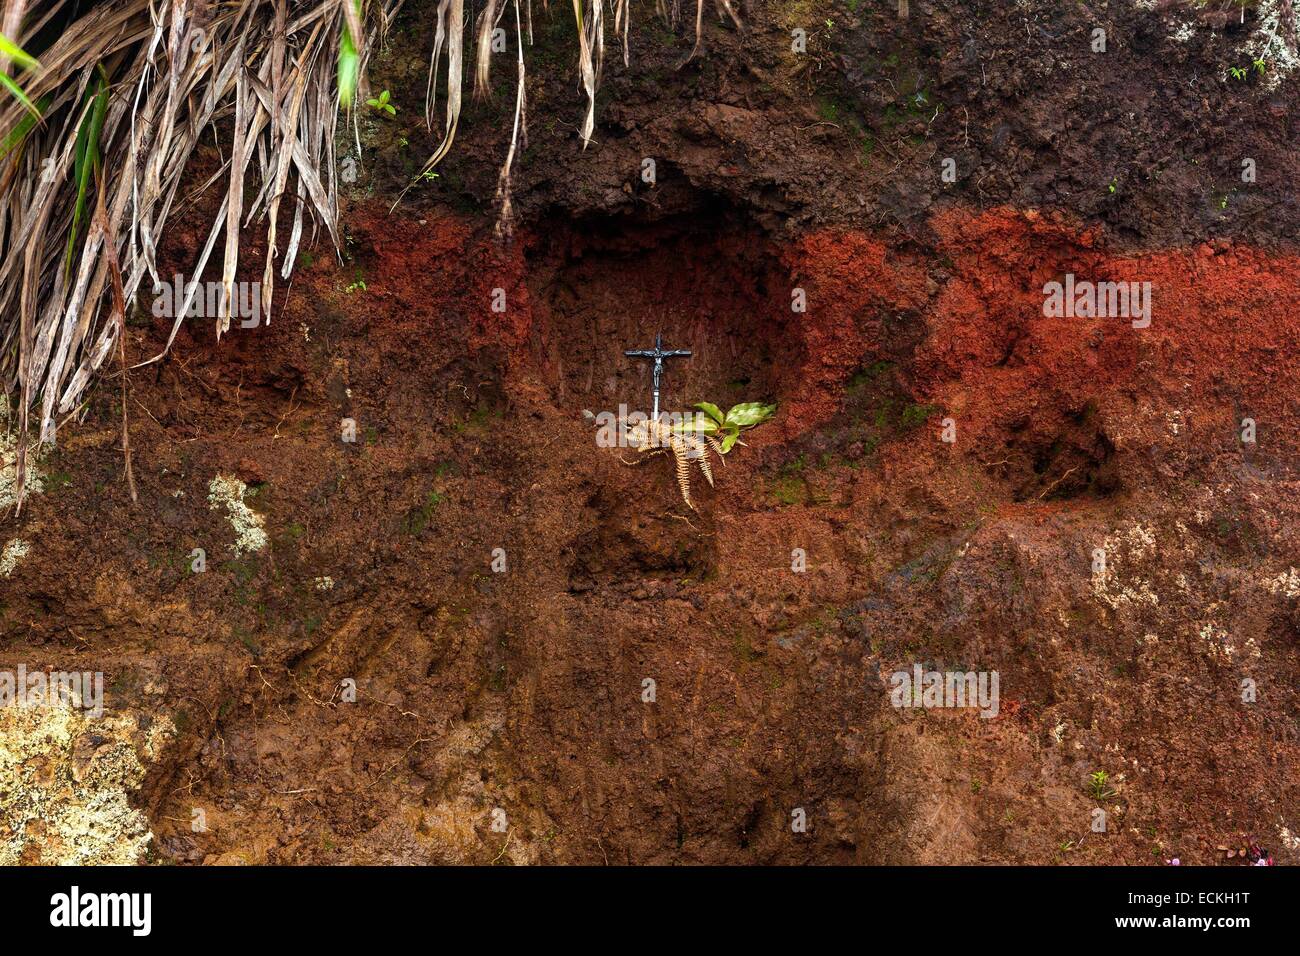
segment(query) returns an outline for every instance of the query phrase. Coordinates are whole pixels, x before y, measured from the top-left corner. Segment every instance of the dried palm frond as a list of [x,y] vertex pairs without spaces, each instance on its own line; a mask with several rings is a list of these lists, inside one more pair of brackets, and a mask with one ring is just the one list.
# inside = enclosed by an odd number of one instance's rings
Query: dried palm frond
[[498,235],[509,235],[513,222],[513,210],[510,196],[511,176],[514,158],[522,129],[526,148],[526,131],[525,112],[526,108],[525,85],[526,76],[523,52],[523,36],[518,5],[518,0],[514,4],[516,27],[517,49],[517,85],[516,106],[510,147],[499,177],[497,195],[500,211],[496,227]]
[[579,70],[582,84],[588,100],[587,110],[581,129],[584,150],[589,143],[594,130],[595,98],[603,67],[603,0],[588,0],[589,15],[584,18],[584,0],[573,0],[579,43]]
[[614,11],[614,32],[621,42],[624,68],[629,66],[629,43],[628,39],[630,24],[630,0],[612,0],[611,4]]
[[[192,270],[199,277],[222,235],[223,314],[213,317],[218,336],[229,328],[242,229],[256,218],[267,222],[267,257],[259,294],[264,315],[270,314],[278,258],[281,278],[289,277],[309,214],[313,237],[322,225],[337,245],[338,221],[334,144],[338,103],[336,50],[351,42],[362,70],[371,45],[399,8],[401,0],[367,6],[359,0],[227,0],[117,0],[82,10],[67,0],[9,1],[3,23],[13,27],[15,45],[38,57],[43,68],[25,77],[24,89],[43,115],[37,124],[21,100],[0,102],[0,316],[17,318],[0,320],[0,383],[6,393],[19,392],[19,471],[26,469],[28,409],[40,405],[39,442],[54,442],[57,420],[77,411],[88,383],[122,339],[123,315],[145,283],[161,288],[156,251],[170,216],[195,198],[177,196],[188,163],[206,130],[222,130],[230,149],[203,189],[224,178],[219,211]],[[167,345],[150,363],[166,354],[198,288],[192,286],[186,301],[177,305]],[[279,249],[281,203],[293,203],[293,220],[284,256]],[[56,22],[62,29],[45,50],[31,46]]]

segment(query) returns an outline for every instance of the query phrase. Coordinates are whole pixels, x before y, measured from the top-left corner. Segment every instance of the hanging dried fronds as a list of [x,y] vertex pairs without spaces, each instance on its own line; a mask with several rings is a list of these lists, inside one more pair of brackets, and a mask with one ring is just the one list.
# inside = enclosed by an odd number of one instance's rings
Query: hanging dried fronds
[[[362,71],[372,42],[401,4],[394,0],[367,13],[361,0],[244,0],[210,5],[202,0],[116,0],[81,11],[67,0],[45,0],[29,4],[9,0],[3,23],[13,26],[13,43],[39,60],[41,68],[24,73],[23,91],[42,116],[34,123],[27,102],[7,97],[0,110],[0,317],[0,352],[0,380],[6,393],[19,392],[19,470],[26,468],[28,410],[39,405],[39,442],[54,442],[58,420],[77,411],[86,387],[119,342],[125,320],[113,306],[119,296],[128,309],[143,285],[155,291],[166,281],[158,271],[157,249],[170,215],[194,198],[177,196],[189,159],[209,129],[223,148],[221,167],[204,188],[224,179],[220,208],[191,274],[198,278],[222,235],[222,314],[213,317],[218,335],[228,330],[240,255],[240,230],[256,219],[267,221],[267,258],[259,292],[263,315],[269,318],[278,258],[281,278],[289,276],[308,214],[313,236],[322,225],[337,245],[338,219],[334,148],[340,74],[338,51],[350,41]],[[293,221],[284,255],[279,250],[281,203],[293,204]],[[195,285],[184,302],[175,304],[168,349],[193,302]],[[62,26],[45,49],[32,48],[52,22]]]
[[510,193],[512,168],[522,131],[526,148],[526,124],[525,120],[526,100],[525,88],[526,74],[523,53],[523,35],[518,0],[513,0],[515,15],[517,47],[517,83],[516,106],[510,146],[499,177],[497,193],[499,212],[496,229],[498,236],[509,236],[513,225],[513,210]]

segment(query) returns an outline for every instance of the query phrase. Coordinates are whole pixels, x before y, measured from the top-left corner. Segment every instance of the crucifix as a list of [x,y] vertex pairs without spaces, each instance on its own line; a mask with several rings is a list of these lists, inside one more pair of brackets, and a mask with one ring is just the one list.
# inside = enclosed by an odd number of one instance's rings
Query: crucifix
[[664,359],[671,357],[689,357],[692,353],[688,350],[664,350],[662,346],[662,334],[657,332],[654,350],[626,350],[625,355],[631,357],[654,359],[653,374],[653,410],[652,421],[658,421],[659,415],[660,384],[664,368]]

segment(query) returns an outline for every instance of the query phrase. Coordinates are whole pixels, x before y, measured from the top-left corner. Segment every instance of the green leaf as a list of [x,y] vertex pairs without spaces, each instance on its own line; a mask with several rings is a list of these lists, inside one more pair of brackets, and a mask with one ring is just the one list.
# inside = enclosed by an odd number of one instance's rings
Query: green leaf
[[725,421],[727,425],[735,425],[742,428],[757,425],[769,419],[775,411],[776,405],[765,405],[759,401],[752,403],[745,403],[734,406],[728,411]]
[[345,109],[350,111],[354,103],[359,75],[359,57],[356,45],[345,21],[341,33],[337,72],[340,103]]
[[35,70],[40,68],[39,62],[4,35],[0,33],[0,53],[10,58],[18,67],[28,70]]
[[3,85],[28,111],[34,118],[39,118],[40,114],[36,107],[28,97],[24,90],[11,78],[6,73],[0,73],[0,85]]
[[707,414],[719,424],[721,424],[725,421],[725,417],[720,408],[715,404],[708,402],[697,402],[694,407],[703,411]]
[[718,431],[720,426],[715,422],[704,416],[691,416],[688,420],[676,423],[669,428],[673,433],[714,433]]
[[100,138],[108,104],[108,87],[105,70],[100,65],[97,77],[97,86],[94,92],[87,91],[89,108],[79,126],[75,145],[74,180],[78,186],[72,225],[68,238],[65,269],[71,270],[79,224],[85,214],[86,198],[92,173],[98,170],[101,163]]
[[[0,33],[0,53],[8,57],[19,68],[31,71],[40,69],[40,63],[4,35]],[[32,118],[39,121],[43,107],[34,105],[21,85],[5,73],[0,72],[0,84],[22,104]],[[6,137],[6,152],[11,149],[10,138]],[[41,101],[48,105],[49,96]]]
[[727,434],[723,439],[721,445],[721,450],[724,455],[732,449],[739,438],[739,431],[734,431]]
[[[19,146],[38,120],[36,115],[26,115],[10,132],[0,144],[0,160],[4,159],[11,151]],[[36,104],[39,112],[43,112],[51,100],[51,96],[47,95]]]

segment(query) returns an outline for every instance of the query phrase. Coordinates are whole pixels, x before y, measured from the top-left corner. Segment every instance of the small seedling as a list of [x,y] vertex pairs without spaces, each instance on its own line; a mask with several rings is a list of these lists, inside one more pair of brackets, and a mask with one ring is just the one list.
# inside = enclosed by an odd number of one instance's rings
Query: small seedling
[[1089,775],[1089,790],[1092,797],[1100,801],[1115,796],[1115,791],[1108,787],[1109,773],[1104,770],[1099,770]]
[[1117,189],[1118,180],[1115,176],[1108,185],[1108,192],[1113,195]]
[[1229,67],[1229,74],[1235,79],[1242,80],[1247,76],[1248,72],[1245,68],[1235,67]]
[[391,93],[387,90],[383,90],[377,99],[373,97],[367,100],[367,105],[379,112],[386,112],[390,115],[395,115],[397,109],[389,102]]
[[358,291],[367,291],[367,285],[364,278],[359,278],[350,284],[345,288],[345,292],[349,294]]

